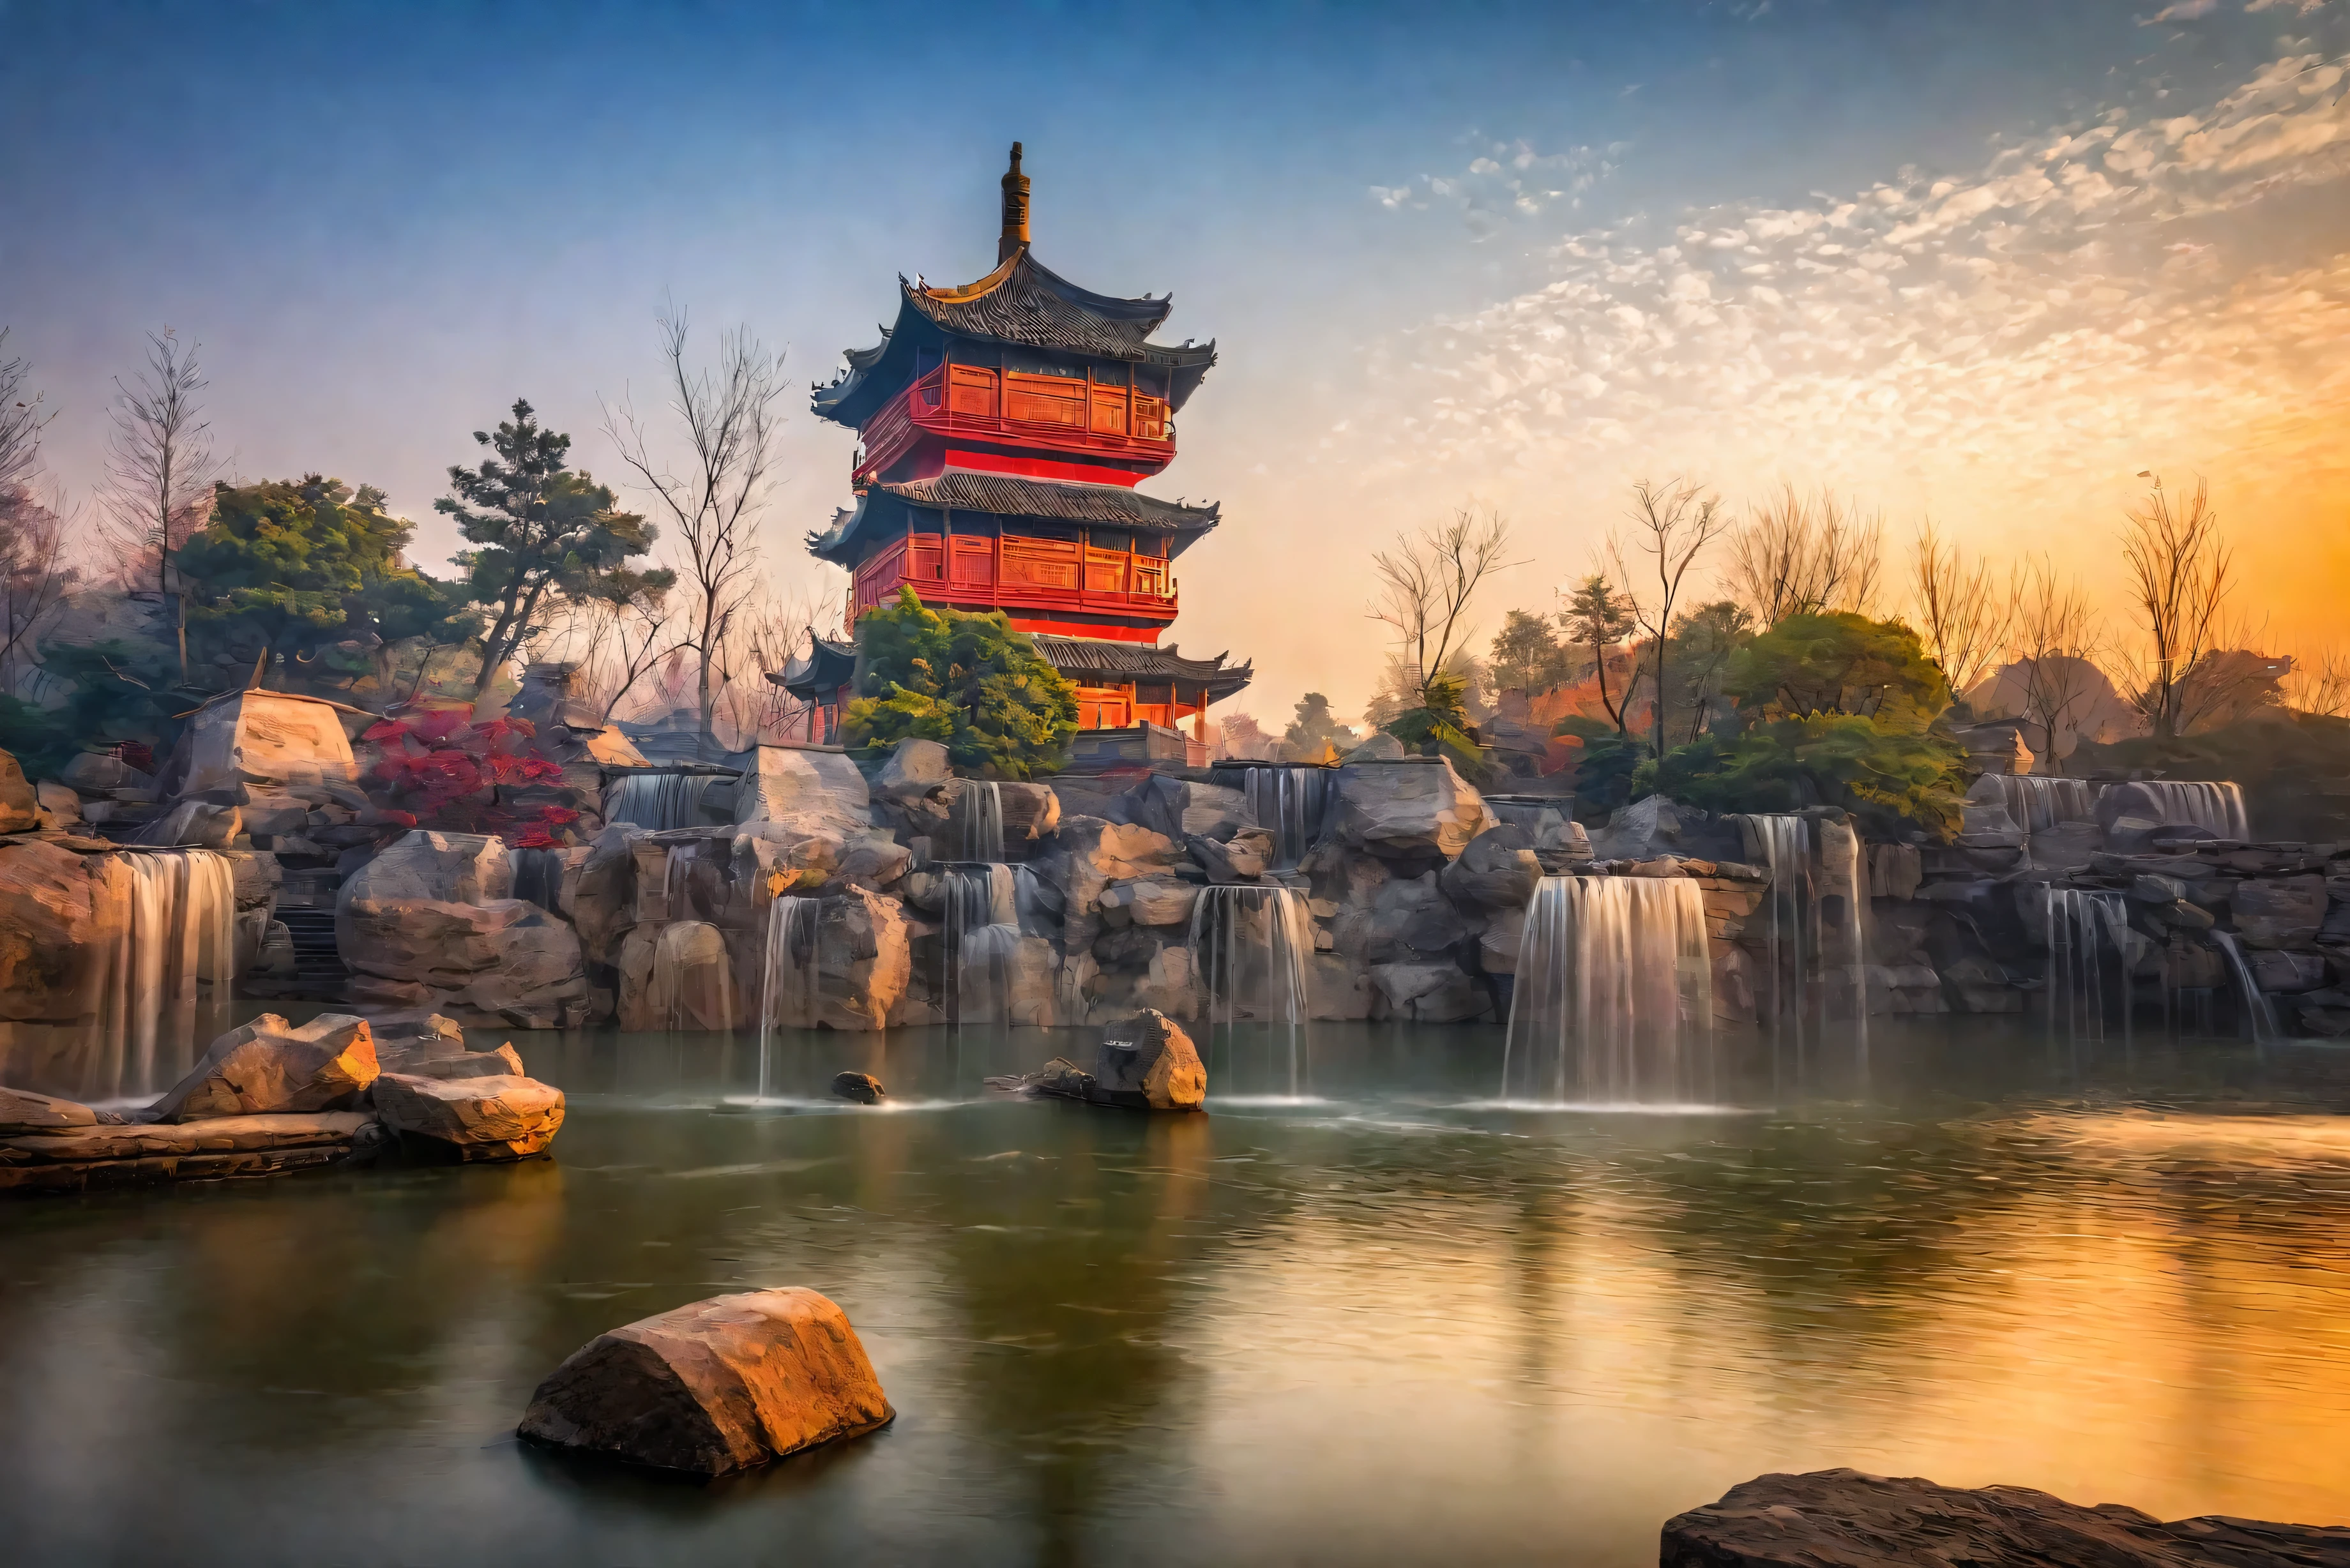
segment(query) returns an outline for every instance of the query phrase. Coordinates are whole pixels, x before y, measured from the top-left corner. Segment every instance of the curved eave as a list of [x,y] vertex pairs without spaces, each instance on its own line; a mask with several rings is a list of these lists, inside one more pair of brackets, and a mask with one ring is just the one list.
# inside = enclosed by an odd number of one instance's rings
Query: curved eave
[[894,527],[908,512],[924,512],[942,522],[950,512],[962,519],[991,518],[1001,524],[1098,524],[1111,528],[1169,536],[1171,554],[1216,526],[1222,518],[1218,503],[1195,506],[1169,502],[1121,487],[1068,484],[951,471],[938,479],[899,485],[878,484],[860,495],[855,507],[837,512],[832,528],[806,535],[807,548],[816,557],[854,571],[862,559],[860,548],[877,512],[885,514]]

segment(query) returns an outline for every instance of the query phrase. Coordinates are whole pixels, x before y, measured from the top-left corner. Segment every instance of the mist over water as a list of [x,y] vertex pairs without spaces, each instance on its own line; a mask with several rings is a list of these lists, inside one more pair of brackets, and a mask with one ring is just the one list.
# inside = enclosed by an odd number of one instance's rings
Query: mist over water
[[[515,1035],[530,1068],[572,1096],[556,1158],[507,1167],[337,1174],[12,1206],[0,1231],[0,1507],[13,1563],[1653,1563],[1662,1520],[1761,1471],[1841,1465],[1970,1485],[2003,1480],[2175,1516],[2214,1511],[2324,1522],[2350,1520],[2338,1426],[2350,1403],[2350,1050],[2220,1042],[2051,1046],[2036,1020],[1966,1021],[1874,1036],[1866,1086],[1831,1025],[1804,1082],[1773,1081],[1766,1046],[1728,1042],[1713,1103],[1627,1114],[1498,1104],[1500,1030],[1315,1025],[1313,1096],[1218,1100],[1200,1117],[976,1098],[978,1079],[1081,1049],[1091,1037],[1045,1032],[772,1033],[764,1099],[754,1035]],[[536,1382],[597,1332],[723,1290],[811,1284],[845,1305],[900,1417],[880,1436],[715,1487],[678,1483],[529,1450],[510,1435]],[[852,1106],[825,1092],[842,1069],[880,1076],[892,1106]]]

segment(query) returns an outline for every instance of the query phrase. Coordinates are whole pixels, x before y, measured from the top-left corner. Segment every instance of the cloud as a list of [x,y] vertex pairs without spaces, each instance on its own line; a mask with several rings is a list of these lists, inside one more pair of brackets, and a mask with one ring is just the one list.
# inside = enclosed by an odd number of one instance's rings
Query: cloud
[[2198,19],[2209,15],[2216,9],[2218,0],[2177,0],[2152,17],[2142,19],[2147,26],[2168,21],[2179,21]]
[[2345,61],[2303,54],[2275,60],[2199,111],[2148,119],[2119,107],[2082,122],[2013,140],[1972,175],[1903,175],[1802,206],[1737,203],[1573,234],[1556,246],[1543,285],[1467,317],[1437,320],[1374,348],[1368,381],[1390,400],[1340,454],[1367,483],[1541,491],[1569,473],[1594,486],[1638,472],[1696,468],[1729,478],[1794,472],[1907,495],[2040,496],[2183,452],[2256,450],[2268,463],[2343,472],[2350,414],[2350,242],[2291,266],[2227,262],[2240,216],[2294,191],[2350,191],[2350,102]]
[[2309,16],[2323,7],[2325,0],[2249,0],[2244,8],[2247,13],[2256,13],[2290,6],[2300,16]]
[[1571,211],[1595,184],[1613,174],[1628,144],[1618,142],[1599,150],[1583,145],[1555,153],[1540,153],[1526,140],[1487,143],[1461,173],[1445,176],[1424,175],[1399,186],[1368,186],[1371,198],[1388,210],[1444,208],[1457,211],[1477,239],[1500,231],[1509,222],[1539,214],[1563,201]]

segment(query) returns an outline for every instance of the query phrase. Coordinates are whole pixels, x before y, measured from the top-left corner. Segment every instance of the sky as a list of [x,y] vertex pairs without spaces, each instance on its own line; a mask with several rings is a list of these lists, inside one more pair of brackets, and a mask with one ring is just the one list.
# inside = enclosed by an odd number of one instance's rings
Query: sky
[[[1004,150],[1024,141],[1039,260],[1102,293],[1174,295],[1166,337],[1216,339],[1221,361],[1180,418],[1178,459],[1149,491],[1222,503],[1224,524],[1179,562],[1182,650],[1255,661],[1257,682],[1234,705],[1275,722],[1310,688],[1358,712],[1386,657],[1368,615],[1374,550],[1470,504],[1508,518],[1512,566],[1479,604],[1487,635],[1508,607],[1546,610],[1620,521],[1634,480],[1693,479],[1741,509],[1783,484],[1832,489],[1883,516],[1896,555],[1923,518],[2001,560],[2043,553],[2117,610],[2116,529],[2147,472],[2209,483],[2240,555],[2243,608],[2272,649],[2310,653],[2334,641],[2350,572],[2350,13],[2344,0],[1901,4],[1758,0],[1546,5],[965,5],[950,10],[759,5],[188,5],[0,0],[0,322],[56,411],[44,452],[54,480],[85,498],[101,483],[109,400],[154,329],[199,344],[213,437],[238,478],[322,472],[380,486],[417,525],[416,561],[439,571],[456,540],[431,504],[515,397],[575,435],[574,462],[619,484],[604,408],[658,405],[656,315],[682,307],[702,348],[736,325],[787,353],[795,385],[827,379],[894,314],[898,274],[959,284],[992,267]],[[808,416],[795,390],[762,556],[778,594],[834,605],[846,582],[799,543],[846,501],[852,434]]]

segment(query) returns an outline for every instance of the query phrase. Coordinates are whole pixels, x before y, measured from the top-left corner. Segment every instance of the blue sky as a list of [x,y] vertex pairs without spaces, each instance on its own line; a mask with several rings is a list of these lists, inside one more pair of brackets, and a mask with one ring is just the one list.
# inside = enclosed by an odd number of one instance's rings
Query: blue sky
[[[672,299],[706,330],[743,322],[818,379],[892,311],[897,272],[959,283],[992,265],[996,176],[1012,139],[1026,143],[1040,257],[1090,287],[1175,293],[1171,337],[1215,337],[1223,349],[1157,492],[1223,500],[1227,524],[1183,562],[1185,649],[1257,657],[1263,680],[1243,704],[1269,717],[1310,685],[1358,707],[1377,676],[1378,633],[1362,616],[1371,545],[1472,498],[1510,513],[1527,561],[1490,606],[1540,605],[1604,532],[1633,472],[1696,472],[1739,497],[1782,479],[1849,486],[1901,522],[1928,508],[1997,549],[2033,545],[2056,519],[2105,516],[2110,472],[2168,461],[2233,473],[2247,504],[2339,505],[2341,468],[2317,454],[2343,394],[2330,336],[2346,248],[2338,88],[2314,88],[2350,46],[2341,3],[2108,5],[1659,4],[1411,6],[120,5],[0,0],[0,317],[56,407],[49,467],[75,493],[97,483],[109,382],[163,324],[202,344],[215,435],[247,478],[318,470],[386,487],[434,567],[452,544],[429,509],[469,435],[520,394],[576,435],[582,465],[619,477],[598,410],[654,373],[653,314]],[[849,437],[794,410],[790,475],[769,511],[766,559],[782,592],[836,591],[795,542],[844,499]],[[2095,339],[2094,400],[2139,410],[2053,455],[2041,437],[2057,361]],[[1835,212],[1877,213],[1876,292],[1794,292]],[[2129,195],[2050,203],[1998,165],[2071,129],[2104,139],[2064,155]],[[2161,366],[2138,359],[2126,316],[2149,299],[2197,330],[2236,310],[2245,331]],[[2285,127],[2264,162],[2116,151],[2130,126],[2175,152],[2189,119],[2210,136]],[[2109,298],[2021,310],[2015,277],[1951,291],[2033,254],[2033,290],[2100,255]],[[1972,467],[1881,461],[1912,433],[1920,450],[1973,441]],[[1968,311],[2050,324],[2007,348]],[[2003,388],[1999,410],[1950,405],[1950,385]],[[2280,431],[2262,394],[2321,427]]]

